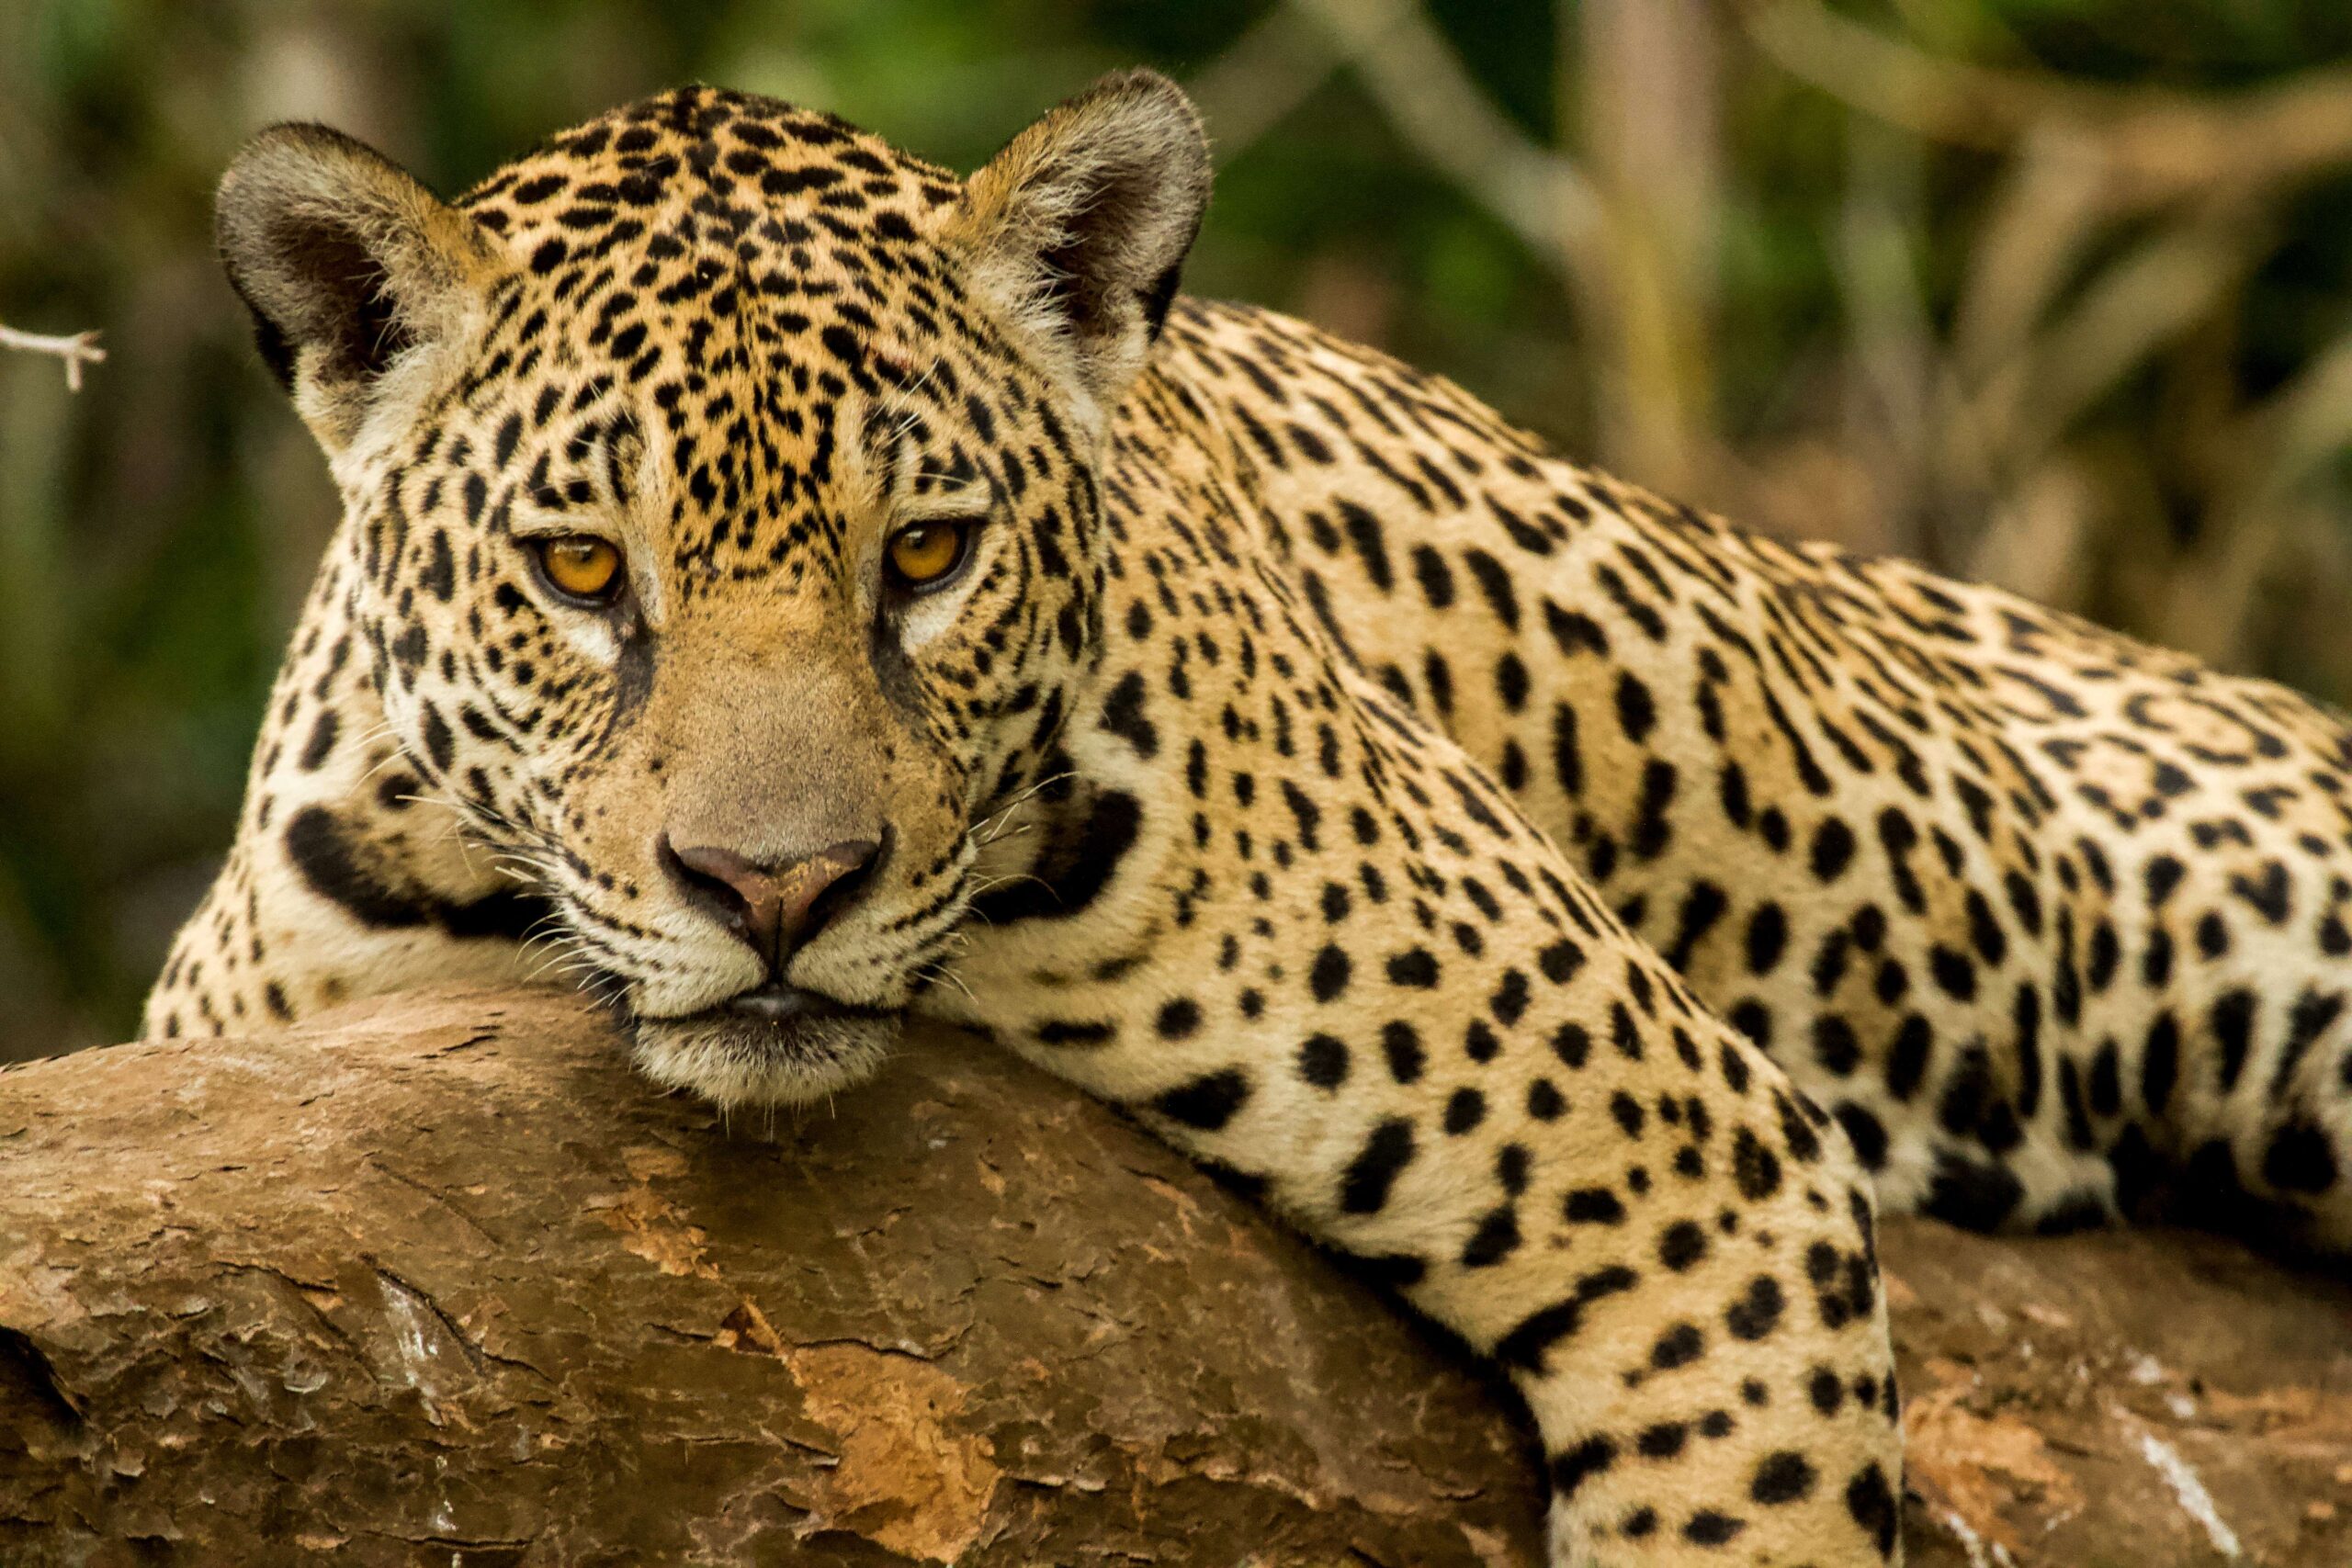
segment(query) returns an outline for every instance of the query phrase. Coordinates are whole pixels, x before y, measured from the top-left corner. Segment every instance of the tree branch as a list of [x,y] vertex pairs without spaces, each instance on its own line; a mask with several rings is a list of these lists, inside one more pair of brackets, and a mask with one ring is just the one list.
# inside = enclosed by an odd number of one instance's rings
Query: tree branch
[[105,362],[107,351],[97,346],[98,333],[91,330],[71,334],[40,334],[27,332],[0,323],[0,349],[8,349],[55,356],[62,361],[69,391],[77,392],[82,389],[84,365]]

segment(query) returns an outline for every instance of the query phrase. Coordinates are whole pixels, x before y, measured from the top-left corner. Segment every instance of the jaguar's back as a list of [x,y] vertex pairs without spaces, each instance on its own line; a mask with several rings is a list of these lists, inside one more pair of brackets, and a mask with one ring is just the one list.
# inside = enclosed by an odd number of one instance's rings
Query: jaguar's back
[[1892,1208],[1919,1208],[1967,1225],[2069,1229],[2167,1195],[2222,1224],[2256,1207],[2323,1248],[2352,1245],[2340,1175],[2352,1156],[2352,1024],[2344,1020],[2352,907],[2352,736],[2339,716],[2274,683],[2231,677],[1984,586],[1950,581],[1912,564],[1761,539],[1553,457],[1454,388],[1276,315],[1209,306],[1179,310],[1161,366],[1216,409],[1255,479],[1264,535],[1339,643],[1399,700],[1457,739],[1577,863],[1623,919],[1841,1120]]

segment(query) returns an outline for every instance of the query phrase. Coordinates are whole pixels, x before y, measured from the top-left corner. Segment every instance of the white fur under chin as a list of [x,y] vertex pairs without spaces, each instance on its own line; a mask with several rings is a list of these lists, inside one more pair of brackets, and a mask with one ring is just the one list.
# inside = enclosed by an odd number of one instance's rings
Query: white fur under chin
[[635,1058],[639,1069],[662,1087],[690,1091],[729,1111],[740,1107],[797,1107],[815,1103],[873,1077],[887,1058],[901,1030],[897,1019],[803,1019],[781,1024],[724,1015],[705,1014],[675,1019],[643,1019],[637,1023]]

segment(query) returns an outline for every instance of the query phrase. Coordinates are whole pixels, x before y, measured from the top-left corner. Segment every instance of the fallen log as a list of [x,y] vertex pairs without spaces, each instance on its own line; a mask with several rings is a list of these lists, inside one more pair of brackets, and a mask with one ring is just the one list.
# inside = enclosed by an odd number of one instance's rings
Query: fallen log
[[1915,1220],[1887,1224],[1883,1243],[1905,1414],[1913,1568],[2201,1568],[2229,1564],[2300,1568],[2352,1563],[2352,1285],[2287,1269],[2222,1237],[2159,1228],[2110,1230],[2056,1239],[1987,1238]]
[[925,1039],[878,1082],[797,1124],[718,1118],[635,1077],[611,1028],[572,998],[528,993],[398,998],[275,1038],[116,1046],[0,1076],[0,1563],[132,1560],[144,1550],[189,1562],[335,1561],[452,1564],[716,1562],[842,1564],[1153,1561],[1465,1564],[1526,1560],[1537,1537],[1532,1472],[1482,1389],[1363,1290],[1116,1117],[969,1039]]
[[[1531,1456],[1491,1388],[1373,1293],[1110,1112],[968,1039],[926,1035],[878,1082],[797,1122],[722,1124],[707,1107],[652,1092],[600,1016],[567,996],[526,992],[398,998],[270,1038],[120,1046],[0,1072],[0,1563],[552,1562],[1498,1564],[1539,1562],[1541,1503]],[[2151,1232],[2014,1244],[1902,1223],[1885,1239],[1911,1409],[1914,1562],[2301,1562],[2343,1559],[2352,1527],[2352,1292],[2273,1268],[2222,1242]]]

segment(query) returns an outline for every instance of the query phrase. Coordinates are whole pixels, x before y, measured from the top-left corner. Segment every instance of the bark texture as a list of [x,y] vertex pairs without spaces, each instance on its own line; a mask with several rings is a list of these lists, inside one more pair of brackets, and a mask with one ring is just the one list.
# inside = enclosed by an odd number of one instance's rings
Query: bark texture
[[974,1041],[937,1035],[827,1115],[723,1128],[707,1107],[650,1090],[599,1015],[566,996],[525,993],[396,998],[279,1038],[113,1047],[0,1075],[0,1562],[293,1562],[334,1547],[350,1563],[1102,1562],[1487,1564],[1532,1552],[1538,1506],[1530,1467],[1485,1392],[1371,1296],[1121,1120]]
[[[721,1127],[707,1108],[650,1092],[597,1014],[553,992],[399,998],[274,1038],[115,1047],[0,1073],[0,1563],[424,1562],[1072,1563],[1496,1565],[1541,1560],[1534,1462],[1490,1390],[1374,1295],[1115,1116],[974,1042],[940,1034],[919,1041],[881,1081],[796,1124]],[[1896,1223],[1885,1240],[1910,1404],[1913,1562],[1946,1565],[2341,1562],[2352,1551],[2352,1290],[2279,1269],[2220,1241],[2154,1232],[2017,1244]]]
[[1980,1237],[1919,1220],[1887,1224],[1883,1253],[1905,1406],[1913,1568],[2196,1568],[2233,1563],[2273,1568],[2329,1568],[2352,1563],[2352,1286],[2279,1266],[2221,1237],[2163,1229],[2120,1230],[2049,1240]]

